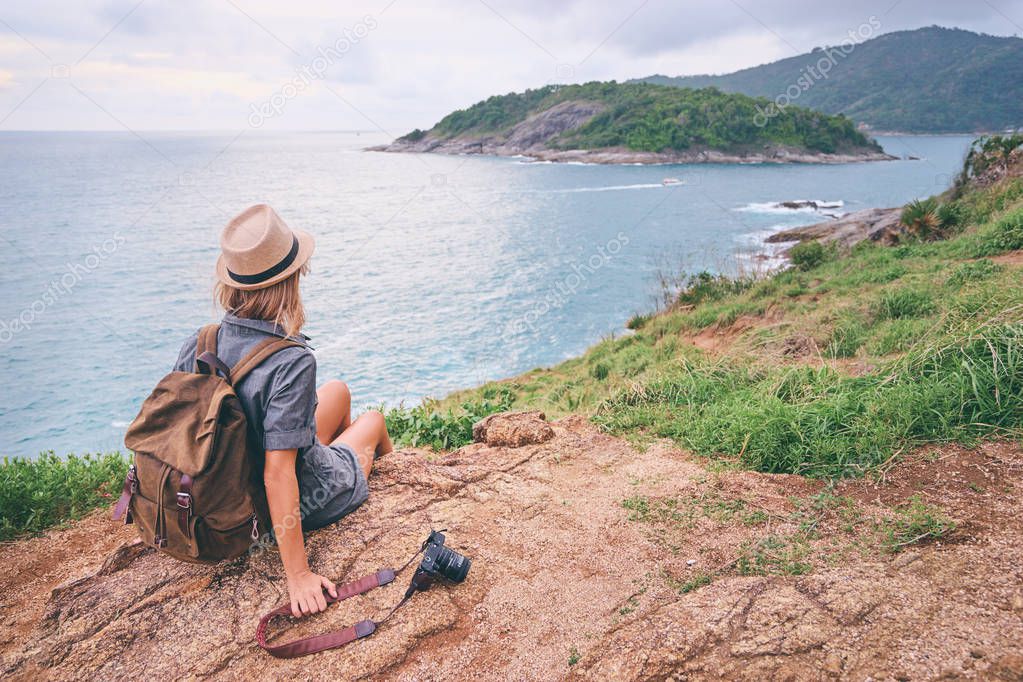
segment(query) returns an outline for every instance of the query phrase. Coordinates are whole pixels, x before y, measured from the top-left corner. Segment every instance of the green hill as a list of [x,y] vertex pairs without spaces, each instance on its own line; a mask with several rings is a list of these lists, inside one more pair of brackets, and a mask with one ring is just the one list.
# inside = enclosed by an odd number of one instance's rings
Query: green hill
[[[888,33],[856,45],[848,54],[831,48],[817,48],[809,53],[724,75],[670,77],[656,74],[641,81],[686,88],[714,86],[724,91],[786,101],[785,92],[800,93],[790,103],[828,113],[841,114],[877,130],[935,133],[996,131],[1023,126],[1023,38],[999,37],[934,26],[917,30]],[[828,70],[826,76],[814,76],[819,64]]]
[[390,151],[437,151],[462,154],[475,146],[490,154],[526,154],[539,151],[600,150],[610,149],[645,154],[693,154],[708,150],[742,156],[780,149],[789,154],[839,154],[880,156],[880,148],[858,131],[849,119],[792,106],[758,126],[757,113],[769,104],[766,100],[722,92],[714,88],[684,89],[641,83],[622,84],[611,81],[562,86],[553,85],[525,92],[494,96],[461,110],[450,113],[428,131],[416,130],[386,148]]

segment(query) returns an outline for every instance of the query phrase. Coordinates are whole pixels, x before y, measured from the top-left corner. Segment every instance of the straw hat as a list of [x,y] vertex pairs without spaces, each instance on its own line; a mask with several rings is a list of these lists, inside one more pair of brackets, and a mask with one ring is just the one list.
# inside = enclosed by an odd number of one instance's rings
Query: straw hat
[[223,230],[220,240],[222,253],[217,262],[216,270],[219,280],[225,284],[238,289],[253,290],[267,287],[285,279],[297,271],[307,262],[314,249],[315,241],[311,234],[298,230],[291,230],[269,205],[257,204],[247,209],[231,220]]

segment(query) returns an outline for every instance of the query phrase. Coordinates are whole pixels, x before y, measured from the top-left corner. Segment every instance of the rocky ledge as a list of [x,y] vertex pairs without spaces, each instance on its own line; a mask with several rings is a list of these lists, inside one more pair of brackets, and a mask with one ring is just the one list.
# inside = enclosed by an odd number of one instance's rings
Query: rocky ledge
[[850,213],[836,219],[789,229],[772,234],[764,240],[769,243],[786,243],[816,240],[826,244],[835,244],[842,248],[850,248],[861,241],[870,240],[889,245],[896,243],[899,236],[906,231],[900,222],[901,208],[871,208]]
[[[381,459],[371,479],[369,502],[337,524],[306,536],[311,564],[317,570],[342,580],[400,564],[416,550],[430,528],[446,528],[450,545],[474,559],[467,581],[457,586],[438,585],[418,595],[372,636],[341,649],[293,660],[274,660],[252,640],[259,617],[285,599],[285,579],[275,550],[214,566],[183,565],[135,542],[133,530],[98,515],[45,536],[7,545],[0,569],[0,672],[7,680],[154,679],[432,680],[437,679],[750,680],[1021,678],[1023,670],[1023,453],[1014,443],[923,453],[886,471],[884,484],[850,480],[829,491],[829,499],[850,500],[832,513],[809,504],[823,484],[798,477],[706,468],[704,463],[664,444],[638,451],[576,416],[548,425],[539,413],[497,416],[478,428],[482,441],[446,455],[406,449]],[[885,554],[872,543],[871,524],[914,494],[940,504],[962,529],[942,542]],[[326,632],[367,617],[379,618],[402,597],[409,573],[396,582],[292,625],[276,624],[272,641]],[[816,515],[805,546],[784,544],[809,523],[806,513]]]

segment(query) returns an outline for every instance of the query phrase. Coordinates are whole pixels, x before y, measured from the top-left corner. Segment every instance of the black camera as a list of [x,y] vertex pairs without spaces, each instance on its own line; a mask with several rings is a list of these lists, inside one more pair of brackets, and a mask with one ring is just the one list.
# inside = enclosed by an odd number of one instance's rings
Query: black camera
[[454,583],[460,583],[464,581],[470,568],[471,560],[467,557],[451,549],[444,546],[445,536],[439,531],[432,531],[429,537],[424,544],[424,556],[418,569],[432,577],[439,577]]

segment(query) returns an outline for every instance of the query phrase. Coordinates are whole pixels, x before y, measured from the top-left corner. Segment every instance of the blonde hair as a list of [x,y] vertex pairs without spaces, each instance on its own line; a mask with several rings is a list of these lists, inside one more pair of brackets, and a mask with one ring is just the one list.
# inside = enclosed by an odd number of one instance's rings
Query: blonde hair
[[286,279],[264,288],[252,290],[241,290],[218,281],[214,290],[214,296],[218,305],[226,311],[242,318],[265,320],[273,322],[283,329],[286,335],[295,336],[300,332],[305,323],[304,307],[301,298],[299,283],[299,278],[310,270],[307,262],[297,271]]

